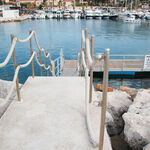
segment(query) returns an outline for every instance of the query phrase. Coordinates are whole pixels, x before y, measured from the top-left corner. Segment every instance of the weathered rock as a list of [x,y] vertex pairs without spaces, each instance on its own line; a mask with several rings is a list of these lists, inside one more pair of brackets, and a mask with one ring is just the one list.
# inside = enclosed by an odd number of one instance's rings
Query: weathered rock
[[[7,101],[5,101],[5,99],[7,96],[11,88],[12,84],[12,82],[10,81],[0,80],[0,118],[2,116],[5,111],[8,107],[12,100],[16,95],[16,91],[14,90],[9,100]],[[20,83],[20,88],[22,86]]]
[[122,114],[123,114],[127,111],[129,107],[132,103],[132,102],[128,97],[127,93],[120,91],[114,91],[116,92],[109,93],[108,96],[107,110],[112,116],[114,120],[114,124],[111,125],[113,126],[108,126],[108,131],[110,135],[117,135],[121,133],[123,129],[124,125],[124,123],[122,118]]
[[129,107],[128,112],[123,115],[123,118],[125,122],[125,126],[124,131],[125,139],[133,149],[140,150],[146,145],[149,143],[150,143],[150,91],[148,90],[142,90],[138,92],[136,97],[134,100],[133,104]]
[[135,96],[136,97],[138,90],[134,88],[130,88],[125,86],[120,86],[120,90],[123,91],[124,91],[130,95],[131,97],[130,96],[131,100],[134,100]]
[[148,145],[144,146],[143,150],[150,150],[150,142]]
[[[118,91],[116,89],[116,91],[108,93],[107,110],[108,112],[106,116],[106,121],[107,129],[110,136],[111,134],[111,136],[120,134],[122,131],[124,126],[124,122],[122,118],[122,114],[126,112],[127,112],[128,108],[132,103],[132,102],[129,98],[128,94],[126,92]],[[97,92],[97,96],[101,101],[102,97],[102,92]]]

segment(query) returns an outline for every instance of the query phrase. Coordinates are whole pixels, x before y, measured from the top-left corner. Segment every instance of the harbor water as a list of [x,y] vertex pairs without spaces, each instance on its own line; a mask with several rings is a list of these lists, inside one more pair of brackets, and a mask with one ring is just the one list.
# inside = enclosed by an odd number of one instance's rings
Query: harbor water
[[[104,52],[105,48],[110,48],[110,54],[150,54],[150,24],[147,22],[143,22],[139,24],[133,23],[126,23],[117,21],[107,20],[58,20],[52,19],[54,20],[28,20],[23,22],[19,22],[7,23],[0,24],[0,62],[4,61],[9,51],[11,44],[10,34],[13,34],[21,39],[23,39],[29,35],[29,30],[33,30],[36,31],[38,39],[40,46],[44,48],[46,51],[51,53],[52,59],[58,57],[61,47],[64,53],[65,59],[77,59],[77,55],[80,49],[81,35],[81,30],[87,28],[88,28],[88,32],[89,36],[94,35],[94,53],[100,53]],[[17,63],[20,64],[26,63],[29,58],[30,54],[29,46],[29,42],[25,43],[17,43],[16,48],[16,53]],[[12,80],[14,72],[12,58],[8,65],[4,68],[0,68],[0,78],[7,80]],[[20,70],[19,75],[19,82],[24,83],[28,76],[31,75],[31,66]],[[137,81],[133,81],[135,85],[139,88],[142,84],[144,88],[149,87],[150,84],[147,85],[147,82],[139,81],[135,80]],[[130,86],[130,82],[133,87],[132,81],[124,80],[118,80],[113,82],[118,85],[122,84],[126,84]],[[35,63],[35,75],[39,75],[40,71],[39,67]],[[34,43],[32,48],[37,51],[37,49]],[[146,83],[146,87],[145,87],[144,83]]]

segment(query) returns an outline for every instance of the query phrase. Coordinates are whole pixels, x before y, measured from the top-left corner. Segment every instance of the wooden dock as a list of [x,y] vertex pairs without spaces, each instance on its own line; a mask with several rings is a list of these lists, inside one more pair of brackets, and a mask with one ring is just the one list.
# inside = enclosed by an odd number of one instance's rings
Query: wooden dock
[[[123,77],[128,78],[132,77],[133,78],[149,78],[150,76],[150,71],[146,70],[146,72],[143,68],[144,64],[144,60],[123,60],[117,59],[119,60],[115,60],[111,59],[109,63],[109,74],[110,78],[118,78]],[[78,64],[78,60],[65,60],[64,65],[64,69],[62,75],[65,76],[74,76],[78,75],[78,70],[77,72]],[[103,72],[104,62],[102,61],[95,60],[94,63],[93,71],[94,73],[94,77],[101,77],[103,76]]]
[[[110,60],[109,65],[110,71],[142,71],[143,69],[144,61],[140,60],[124,60],[126,61],[118,60]],[[78,65],[78,60],[65,60],[64,67],[64,69],[76,69]],[[94,64],[94,71],[103,71],[104,63],[105,62],[101,61],[96,60]]]

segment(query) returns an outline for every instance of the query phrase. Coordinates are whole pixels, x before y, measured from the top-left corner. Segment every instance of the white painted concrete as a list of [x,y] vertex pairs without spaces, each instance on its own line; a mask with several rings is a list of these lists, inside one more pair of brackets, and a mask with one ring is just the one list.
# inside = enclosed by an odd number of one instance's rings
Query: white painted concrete
[[[36,77],[33,79],[29,78],[21,90],[22,102],[14,101],[12,102],[8,109],[2,117],[0,121],[0,150],[94,150],[98,148],[93,148],[88,138],[88,134],[85,121],[85,81],[83,77]],[[104,150],[109,150],[110,143],[109,139],[106,135],[105,146]]]

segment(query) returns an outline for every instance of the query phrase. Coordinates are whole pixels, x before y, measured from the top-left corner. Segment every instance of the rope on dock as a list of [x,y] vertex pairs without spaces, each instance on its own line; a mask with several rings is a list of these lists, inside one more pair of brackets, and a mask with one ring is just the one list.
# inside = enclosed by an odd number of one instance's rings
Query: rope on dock
[[[43,54],[47,60],[47,66],[44,64],[43,64],[38,60],[36,51],[31,51],[31,56],[28,61],[24,64],[18,65],[17,66],[15,61],[15,71],[13,79],[12,84],[10,91],[7,96],[5,100],[7,101],[10,97],[12,93],[15,86],[15,83],[18,84],[18,75],[20,68],[24,68],[28,66],[31,63],[33,63],[34,56],[35,58],[35,59],[38,65],[48,71],[49,69],[50,71],[54,76],[55,74],[55,61],[52,61],[50,55],[50,53],[46,53],[44,49],[45,48],[40,48],[39,43],[38,45],[38,41],[36,37],[36,33],[35,31],[31,31],[28,37],[24,39],[23,40],[16,37],[12,35],[13,39],[12,37],[12,43],[8,54],[4,61],[1,63],[0,64],[0,68],[1,68],[7,65],[13,53],[13,57],[16,59],[14,55],[15,53],[15,46],[17,42],[23,43],[28,41],[31,40],[31,39],[34,34],[34,37],[36,45],[40,52],[43,52]],[[58,63],[60,58],[60,63],[63,63],[64,59],[60,57],[63,57],[62,50],[61,51],[61,56],[56,59],[58,60],[57,63]],[[60,65],[62,70],[62,64],[57,64],[57,71],[56,75],[60,75],[59,74],[61,70],[59,71],[58,69]],[[19,90],[19,86],[17,84],[16,86],[17,90]],[[49,62],[48,64],[48,60],[49,58]],[[31,43],[30,43],[31,45],[33,44]],[[18,91],[17,92],[18,94]]]

